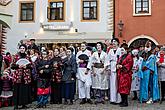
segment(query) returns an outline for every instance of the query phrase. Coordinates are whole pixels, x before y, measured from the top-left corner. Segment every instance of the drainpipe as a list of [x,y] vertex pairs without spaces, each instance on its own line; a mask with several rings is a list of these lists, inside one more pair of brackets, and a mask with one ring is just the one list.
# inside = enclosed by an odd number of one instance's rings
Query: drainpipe
[[113,0],[113,39],[115,36],[115,0]]

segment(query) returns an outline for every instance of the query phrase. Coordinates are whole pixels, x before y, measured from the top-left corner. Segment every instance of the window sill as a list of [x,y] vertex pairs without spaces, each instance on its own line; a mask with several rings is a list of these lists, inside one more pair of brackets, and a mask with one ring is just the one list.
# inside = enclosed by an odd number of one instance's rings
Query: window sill
[[19,21],[19,23],[35,23],[34,19],[33,21]]
[[151,13],[143,13],[135,14],[135,13],[132,15],[136,17],[137,16],[151,16]]
[[65,20],[48,20],[48,22],[65,22]]
[[81,22],[99,22],[99,20],[81,20]]

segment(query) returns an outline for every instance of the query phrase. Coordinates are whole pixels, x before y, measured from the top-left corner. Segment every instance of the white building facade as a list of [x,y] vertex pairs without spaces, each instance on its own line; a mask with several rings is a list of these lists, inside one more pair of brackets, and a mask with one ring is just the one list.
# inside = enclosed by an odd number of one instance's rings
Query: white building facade
[[99,41],[103,41],[107,39],[111,39],[113,31],[113,0],[12,0],[10,5],[9,12],[13,15],[11,28],[12,29],[8,30],[6,43],[7,50],[14,54],[17,50],[17,45],[20,40],[36,39],[36,43],[79,43],[83,41],[90,43],[94,43]]

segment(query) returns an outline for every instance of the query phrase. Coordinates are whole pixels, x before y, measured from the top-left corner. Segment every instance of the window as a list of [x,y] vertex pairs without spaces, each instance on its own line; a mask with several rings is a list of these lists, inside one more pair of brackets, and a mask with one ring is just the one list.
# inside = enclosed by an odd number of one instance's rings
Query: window
[[29,21],[30,22],[34,22],[34,12],[35,2],[33,1],[29,1],[31,2],[20,2],[20,22]]
[[82,21],[87,21],[87,20],[91,21],[94,20],[98,20],[98,0],[82,0]]
[[48,13],[47,17],[48,15],[48,20],[51,21],[64,21],[64,16],[65,12],[64,11],[65,9],[64,4],[65,6],[65,1],[63,0],[49,0],[49,6],[47,12],[48,10],[47,15]]
[[151,0],[134,0],[134,15],[151,15],[151,2],[150,4]]

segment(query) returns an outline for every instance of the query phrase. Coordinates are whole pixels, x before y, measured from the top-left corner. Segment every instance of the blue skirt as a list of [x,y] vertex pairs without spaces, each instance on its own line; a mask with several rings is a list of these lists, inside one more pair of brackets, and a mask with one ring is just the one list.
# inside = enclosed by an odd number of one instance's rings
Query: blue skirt
[[62,83],[62,96],[64,99],[68,99],[73,100],[74,99],[75,91],[75,83],[73,82],[69,83]]

